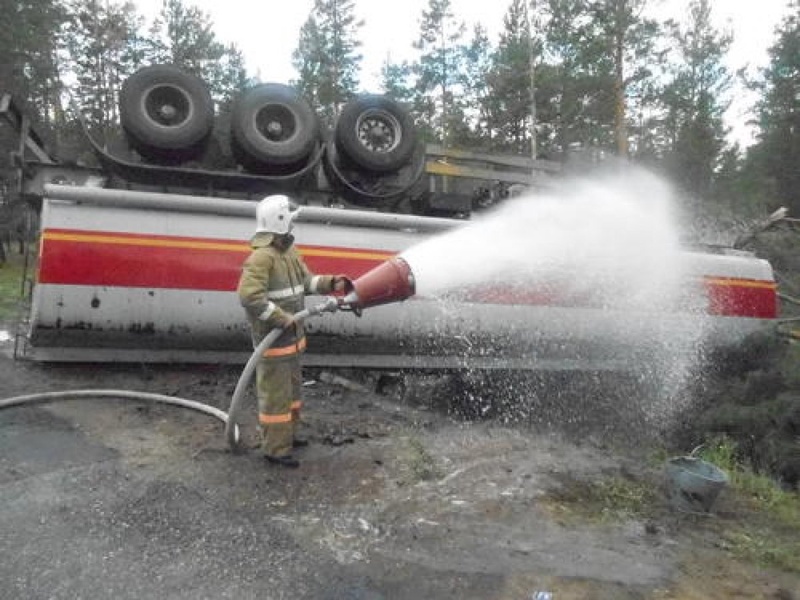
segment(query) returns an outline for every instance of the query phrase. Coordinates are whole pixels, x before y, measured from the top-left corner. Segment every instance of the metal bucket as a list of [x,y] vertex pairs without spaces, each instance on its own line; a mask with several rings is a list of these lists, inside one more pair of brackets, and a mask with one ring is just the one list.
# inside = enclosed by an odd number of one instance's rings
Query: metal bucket
[[728,484],[728,477],[726,473],[711,463],[692,456],[684,456],[670,459],[667,464],[666,470],[667,490],[670,502],[674,508],[685,512],[706,513],[710,511],[720,492]]

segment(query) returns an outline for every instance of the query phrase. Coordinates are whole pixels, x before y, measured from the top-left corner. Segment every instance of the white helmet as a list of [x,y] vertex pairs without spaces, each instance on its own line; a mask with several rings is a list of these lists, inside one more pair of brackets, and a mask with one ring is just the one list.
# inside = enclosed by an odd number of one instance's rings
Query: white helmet
[[256,233],[264,232],[282,235],[289,233],[292,229],[292,221],[296,217],[298,209],[297,205],[290,200],[288,196],[284,195],[270,195],[261,200],[257,206],[256,211],[256,218],[257,222]]

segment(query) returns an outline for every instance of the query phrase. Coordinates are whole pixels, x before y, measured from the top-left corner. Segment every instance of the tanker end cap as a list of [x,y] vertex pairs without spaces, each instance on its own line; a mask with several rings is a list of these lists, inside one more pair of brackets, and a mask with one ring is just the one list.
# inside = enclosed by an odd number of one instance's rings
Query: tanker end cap
[[356,309],[362,309],[380,305],[402,301],[415,294],[415,279],[408,263],[400,257],[393,257],[369,271],[357,279],[353,281],[353,289],[344,299],[344,303]]

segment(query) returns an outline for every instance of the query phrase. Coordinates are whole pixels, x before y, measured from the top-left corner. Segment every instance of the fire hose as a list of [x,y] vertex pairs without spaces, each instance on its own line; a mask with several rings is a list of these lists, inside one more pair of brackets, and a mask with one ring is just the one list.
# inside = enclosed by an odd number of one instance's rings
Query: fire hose
[[[228,413],[215,407],[193,400],[153,393],[126,390],[108,389],[90,389],[37,393],[12,397],[0,400],[0,410],[23,405],[32,405],[79,399],[110,399],[137,400],[160,403],[194,410],[211,416],[221,421],[225,426],[225,434],[228,444],[234,452],[238,450],[241,437],[236,417],[247,387],[259,358],[275,341],[283,331],[280,327],[269,332],[256,348],[244,368],[237,383]],[[299,322],[311,316],[339,310],[341,302],[335,298],[331,297],[314,307],[300,311],[293,316],[294,320]]]
[[[112,399],[138,400],[161,403],[190,409],[210,415],[227,424],[228,416],[225,412],[217,408],[192,400],[159,394],[126,390],[106,389],[88,389],[84,390],[72,390],[53,392],[46,392],[12,397],[0,400],[0,410],[23,405],[33,405],[65,400],[88,399],[99,399],[103,398]],[[231,435],[238,440],[239,434],[238,427],[234,427]]]
[[[250,381],[260,358],[267,349],[274,343],[284,330],[280,328],[275,328],[270,331],[255,348],[244,368],[237,382],[225,422],[225,436],[231,450],[235,452],[239,450],[240,435],[236,419]],[[344,305],[334,297],[329,297],[325,301],[314,307],[297,312],[293,316],[294,322],[301,322],[309,317],[327,312],[335,312]]]

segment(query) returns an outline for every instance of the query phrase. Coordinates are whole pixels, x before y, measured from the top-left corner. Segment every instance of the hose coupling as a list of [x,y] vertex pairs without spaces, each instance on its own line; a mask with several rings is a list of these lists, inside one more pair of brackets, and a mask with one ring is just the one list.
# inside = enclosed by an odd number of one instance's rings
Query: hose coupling
[[309,309],[309,316],[318,315],[327,312],[336,312],[340,307],[340,299],[333,296],[327,296],[324,301]]

